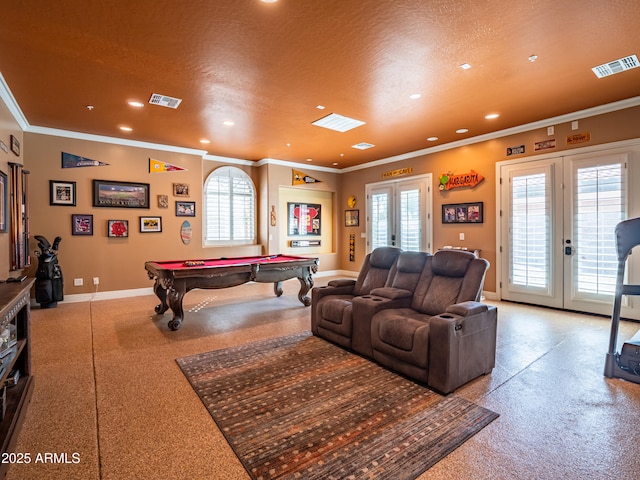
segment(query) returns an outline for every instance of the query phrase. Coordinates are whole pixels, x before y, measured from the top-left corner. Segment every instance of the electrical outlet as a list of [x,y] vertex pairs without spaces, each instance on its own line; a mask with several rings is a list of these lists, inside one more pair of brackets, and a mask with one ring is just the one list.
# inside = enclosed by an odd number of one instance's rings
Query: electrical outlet
[[83,286],[83,279],[81,278],[75,278],[74,281],[74,286]]
[[93,277],[93,284],[95,285],[99,285],[100,281],[99,283],[99,277]]
[[462,240],[466,239],[465,238],[465,234],[464,233],[460,233],[459,235],[459,239]]

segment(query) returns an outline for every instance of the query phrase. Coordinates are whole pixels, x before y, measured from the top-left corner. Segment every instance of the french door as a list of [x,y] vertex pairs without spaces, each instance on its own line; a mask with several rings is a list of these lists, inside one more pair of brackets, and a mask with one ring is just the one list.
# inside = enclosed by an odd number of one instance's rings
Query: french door
[[[614,232],[615,224],[628,217],[629,205],[628,179],[629,175],[629,153],[599,153],[566,156],[521,163],[504,164],[499,167],[500,183],[500,291],[503,299],[594,313],[611,314],[617,267],[617,258]],[[631,318],[640,318],[640,309],[625,298],[625,315]]]
[[431,216],[431,200],[430,193],[431,175],[425,175],[404,180],[382,182],[366,185],[367,211],[367,252],[382,246],[395,246],[405,251],[430,251],[432,239]]

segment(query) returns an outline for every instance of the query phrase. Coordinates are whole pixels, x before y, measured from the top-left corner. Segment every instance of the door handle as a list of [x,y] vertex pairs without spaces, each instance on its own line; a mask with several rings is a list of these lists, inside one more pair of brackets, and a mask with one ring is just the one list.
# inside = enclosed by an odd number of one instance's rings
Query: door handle
[[566,256],[570,256],[573,255],[574,251],[574,247],[571,245],[571,241],[572,240],[568,239],[566,240],[565,241],[566,245],[564,249],[564,252]]

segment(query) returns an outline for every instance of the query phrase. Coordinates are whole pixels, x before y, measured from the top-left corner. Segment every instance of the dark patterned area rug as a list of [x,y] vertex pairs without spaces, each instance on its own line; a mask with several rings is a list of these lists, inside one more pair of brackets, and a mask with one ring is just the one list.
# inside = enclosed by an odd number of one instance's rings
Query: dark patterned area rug
[[302,333],[181,358],[177,362],[250,475],[256,480],[273,478],[344,479],[377,478],[414,479],[495,419],[497,414],[456,396],[444,397],[308,333]]

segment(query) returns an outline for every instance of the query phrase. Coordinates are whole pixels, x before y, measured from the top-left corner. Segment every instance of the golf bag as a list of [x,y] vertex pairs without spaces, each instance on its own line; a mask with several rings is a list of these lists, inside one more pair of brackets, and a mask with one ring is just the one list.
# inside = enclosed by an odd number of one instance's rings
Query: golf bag
[[55,307],[58,301],[63,301],[63,277],[61,269],[58,262],[57,252],[61,237],[56,237],[52,246],[45,237],[36,235],[35,238],[38,242],[39,251],[35,251],[35,254],[38,258],[38,267],[36,273],[35,291],[36,301],[43,308]]

